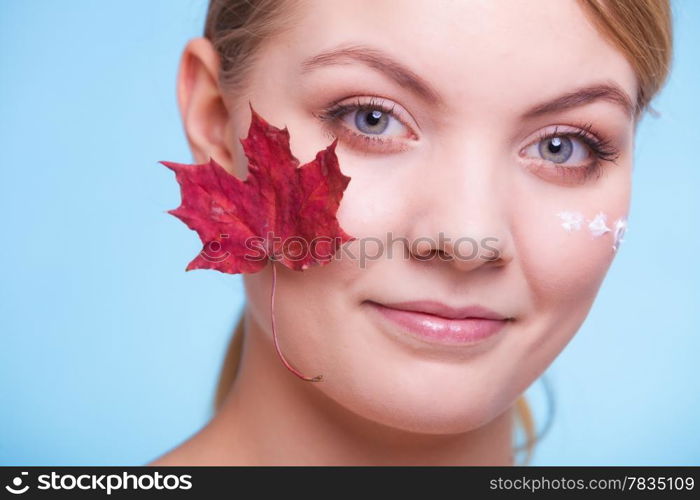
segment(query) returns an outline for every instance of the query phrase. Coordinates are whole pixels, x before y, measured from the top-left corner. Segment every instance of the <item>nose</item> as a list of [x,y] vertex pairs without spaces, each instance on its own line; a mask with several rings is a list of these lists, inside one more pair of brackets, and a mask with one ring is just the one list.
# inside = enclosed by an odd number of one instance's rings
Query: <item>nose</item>
[[509,222],[509,212],[512,208],[507,169],[500,166],[496,155],[489,155],[482,150],[482,154],[444,154],[451,157],[451,162],[443,157],[439,167],[424,170],[416,180],[413,192],[418,193],[418,197],[412,197],[412,208],[409,223],[410,255],[417,261],[439,261],[460,271],[468,271],[483,267],[502,267],[513,259],[513,245]]

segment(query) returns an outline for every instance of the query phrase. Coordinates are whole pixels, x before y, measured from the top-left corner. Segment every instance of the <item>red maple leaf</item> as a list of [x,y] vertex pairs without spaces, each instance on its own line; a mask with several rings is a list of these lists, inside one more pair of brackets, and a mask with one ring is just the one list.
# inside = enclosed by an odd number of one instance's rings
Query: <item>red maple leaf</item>
[[279,349],[274,319],[274,295],[276,279],[276,262],[297,271],[329,263],[340,245],[356,239],[343,231],[337,220],[336,215],[343,193],[351,178],[342,174],[335,152],[337,138],[324,150],[318,152],[313,160],[300,167],[297,158],[290,152],[288,127],[280,129],[271,125],[256,113],[249,101],[252,116],[247,138],[240,140],[249,162],[249,174],[245,181],[239,180],[211,158],[205,164],[185,164],[163,161],[159,162],[174,171],[181,188],[181,206],[168,212],[181,220],[191,229],[197,232],[205,248],[188,264],[186,271],[197,269],[212,269],[231,274],[259,272],[272,260],[273,271],[271,301],[273,339],[279,356],[288,369],[304,380],[319,381],[323,376],[305,377],[288,363]]

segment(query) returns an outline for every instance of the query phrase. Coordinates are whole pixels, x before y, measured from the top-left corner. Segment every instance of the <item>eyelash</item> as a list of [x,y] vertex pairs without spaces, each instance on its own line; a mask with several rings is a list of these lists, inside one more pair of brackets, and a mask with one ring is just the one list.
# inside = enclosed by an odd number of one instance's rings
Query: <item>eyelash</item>
[[576,181],[583,183],[593,177],[599,178],[603,171],[603,162],[608,161],[615,163],[621,153],[613,146],[612,141],[606,138],[602,134],[595,132],[592,122],[587,122],[582,124],[578,123],[572,124],[579,129],[573,132],[558,133],[558,127],[555,127],[554,131],[549,133],[541,133],[536,140],[528,145],[534,144],[557,137],[570,137],[577,138],[589,148],[594,157],[594,161],[588,165],[582,166],[564,166],[542,159],[539,160],[544,163],[552,164],[556,170],[559,176],[564,178],[568,181]]
[[319,119],[328,124],[328,128],[333,131],[337,130],[340,126],[342,133],[347,136],[351,143],[357,146],[369,146],[376,145],[385,151],[391,146],[391,151],[403,151],[409,148],[405,145],[401,145],[392,140],[352,131],[346,127],[339,124],[342,117],[351,112],[358,111],[378,110],[394,118],[407,128],[410,128],[400,114],[394,110],[396,105],[387,106],[380,98],[372,97],[368,102],[364,102],[358,97],[354,102],[350,103],[334,104],[324,109],[316,115]]
[[[558,133],[558,126],[551,133],[541,133],[535,142],[531,143],[527,146],[557,137],[566,137],[578,139],[586,145],[594,156],[594,161],[586,166],[564,166],[540,158],[539,164],[545,163],[551,164],[556,171],[558,176],[568,181],[583,183],[594,177],[599,178],[603,171],[603,161],[609,161],[615,163],[621,153],[613,145],[611,141],[595,131],[592,122],[571,124],[579,129],[573,132]],[[391,116],[408,127],[400,115],[394,111],[396,105],[388,106],[379,98],[373,97],[364,104],[359,97],[353,103],[333,104],[316,115],[319,119],[328,124],[329,129],[336,130],[342,126],[342,133],[348,136],[351,143],[357,146],[377,145],[383,149],[395,143],[394,141],[351,131],[347,127],[339,125],[340,119],[350,112],[359,111],[378,110]],[[399,145],[393,148],[400,151],[407,150],[406,146]]]

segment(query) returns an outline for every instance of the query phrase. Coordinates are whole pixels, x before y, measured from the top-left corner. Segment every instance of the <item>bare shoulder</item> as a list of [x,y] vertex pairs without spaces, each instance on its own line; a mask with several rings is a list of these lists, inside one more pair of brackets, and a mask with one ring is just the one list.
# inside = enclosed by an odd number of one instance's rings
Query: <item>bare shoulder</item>
[[207,435],[206,431],[207,427],[202,428],[172,448],[145,464],[145,466],[188,466],[201,465],[206,459],[209,449],[207,445]]
[[144,466],[173,466],[236,465],[250,465],[250,461],[241,454],[242,450],[237,446],[235,439],[226,439],[210,426],[207,426],[183,442],[150,461]]
[[193,466],[197,464],[190,460],[185,457],[176,454],[170,453],[161,456],[148,463],[144,464],[144,466],[149,467],[159,467],[182,466]]
[[192,454],[191,445],[188,446],[189,440],[184,443],[162,454],[151,461],[145,464],[145,466],[189,466],[196,465],[195,462],[196,455]]

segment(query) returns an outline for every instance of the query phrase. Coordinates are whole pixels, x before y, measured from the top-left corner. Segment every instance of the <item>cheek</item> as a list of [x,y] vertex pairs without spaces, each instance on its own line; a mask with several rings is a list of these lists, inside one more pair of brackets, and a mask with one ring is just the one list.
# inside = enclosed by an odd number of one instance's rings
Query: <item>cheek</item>
[[[346,325],[353,312],[350,289],[358,277],[357,265],[352,259],[346,258],[321,266],[312,267],[302,272],[288,269],[279,263],[275,264],[277,271],[274,308],[275,326],[280,348],[289,362],[305,375],[313,376],[322,373],[326,377],[333,375],[333,369],[343,357],[348,339],[343,333],[342,325]],[[243,276],[247,299],[247,306],[268,342],[272,342],[272,322],[271,305],[272,263],[268,264],[261,272]],[[275,359],[281,370],[286,370],[281,362]]]
[[547,308],[552,314],[558,310],[563,314],[584,313],[590,306],[614,258],[615,226],[617,221],[626,218],[628,209],[628,190],[624,184],[599,195],[561,198],[551,197],[537,203],[521,203],[513,225],[513,232],[523,273],[528,283],[535,311],[542,312]]
[[379,238],[384,241],[388,230],[395,231],[401,227],[402,218],[406,218],[407,210],[407,198],[406,193],[411,193],[410,183],[404,188],[402,175],[408,168],[403,171],[397,171],[396,165],[387,164],[388,160],[360,163],[344,157],[341,160],[342,169],[345,174],[351,177],[351,181],[345,191],[337,214],[337,218],[342,228],[350,234],[358,238]]
[[[512,386],[520,393],[545,370],[577,332],[588,314],[605,276],[614,258],[615,222],[627,217],[629,206],[629,184],[622,174],[616,181],[595,189],[564,192],[539,193],[536,197],[519,193],[511,199],[522,209],[514,213],[511,228],[517,252],[516,261],[527,290],[528,301],[521,324],[522,334],[500,353],[502,363],[510,365]],[[602,233],[602,222],[611,230]],[[600,212],[606,216],[604,220],[596,217]]]

